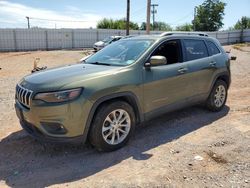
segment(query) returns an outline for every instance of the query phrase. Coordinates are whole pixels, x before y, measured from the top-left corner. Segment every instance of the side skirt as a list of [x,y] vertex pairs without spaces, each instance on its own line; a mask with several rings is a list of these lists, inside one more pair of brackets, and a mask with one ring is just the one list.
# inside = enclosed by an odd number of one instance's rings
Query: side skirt
[[187,107],[192,106],[205,102],[209,95],[209,93],[204,93],[206,94],[202,94],[191,97],[187,99],[182,100],[175,103],[170,104],[166,106],[159,108],[149,112],[145,113],[145,121],[148,121],[152,119],[167,113],[179,110]]

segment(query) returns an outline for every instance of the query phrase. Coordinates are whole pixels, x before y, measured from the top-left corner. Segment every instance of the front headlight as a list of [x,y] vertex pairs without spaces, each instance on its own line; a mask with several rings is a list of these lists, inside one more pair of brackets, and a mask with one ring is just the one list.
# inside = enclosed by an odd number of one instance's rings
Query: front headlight
[[76,99],[81,94],[82,90],[82,88],[76,88],[78,89],[74,89],[61,91],[56,92],[40,93],[37,94],[34,99],[37,100],[41,100],[46,102],[55,103],[69,101]]

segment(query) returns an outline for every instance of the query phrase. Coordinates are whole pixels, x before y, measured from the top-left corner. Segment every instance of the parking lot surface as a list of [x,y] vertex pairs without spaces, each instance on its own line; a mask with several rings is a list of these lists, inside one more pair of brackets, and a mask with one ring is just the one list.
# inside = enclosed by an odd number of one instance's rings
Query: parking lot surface
[[49,51],[0,53],[0,173],[0,187],[109,187],[229,187],[250,187],[250,47],[242,47],[236,50],[231,46],[225,46],[227,50],[232,49],[231,54],[237,56],[237,60],[231,62],[232,81],[226,106],[221,112],[213,113],[201,107],[192,107],[165,115],[137,127],[134,135],[128,145],[117,151],[109,153],[98,152],[88,145],[64,145],[42,144],[29,137],[21,128],[15,114],[14,105],[15,85],[24,75],[29,74],[32,69],[35,58],[40,58],[39,66],[54,67],[74,63],[83,57],[86,53],[82,51]]

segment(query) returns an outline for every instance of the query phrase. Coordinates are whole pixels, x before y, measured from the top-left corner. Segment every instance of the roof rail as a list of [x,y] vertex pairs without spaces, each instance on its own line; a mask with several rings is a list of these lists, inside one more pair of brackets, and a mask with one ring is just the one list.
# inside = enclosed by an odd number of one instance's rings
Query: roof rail
[[203,32],[165,32],[163,33],[159,36],[163,36],[178,35],[190,35],[203,36],[208,37],[208,34]]

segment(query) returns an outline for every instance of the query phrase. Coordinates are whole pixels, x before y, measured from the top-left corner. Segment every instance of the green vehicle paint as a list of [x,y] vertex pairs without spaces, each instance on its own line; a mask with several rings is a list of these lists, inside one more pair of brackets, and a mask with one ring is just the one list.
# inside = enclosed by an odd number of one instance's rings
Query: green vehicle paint
[[[212,87],[218,77],[222,77],[228,80],[228,86],[230,82],[229,60],[228,56],[215,39],[209,37],[203,36],[171,35],[173,36],[146,36],[134,37],[118,41],[106,47],[107,49],[114,47],[123,41],[150,41],[151,43],[134,62],[125,66],[110,66],[98,64],[83,63],[41,71],[24,77],[18,84],[20,86],[33,92],[31,100],[31,104],[27,107],[16,96],[16,108],[17,114],[22,124],[28,123],[35,127],[41,135],[49,138],[53,138],[54,141],[81,137],[81,141],[85,143],[92,120],[99,105],[104,102],[118,98],[125,97],[130,100],[132,106],[136,114],[137,124],[164,113],[197,103],[206,100],[210,93]],[[170,40],[179,40],[182,52],[182,61],[177,63],[166,65],[149,67],[145,66],[154,50],[162,43]],[[193,40],[212,41],[219,48],[220,53],[216,55],[191,61],[186,61],[184,52],[183,41],[185,39]],[[39,93],[61,91],[76,88],[82,88],[81,94],[74,100],[58,103],[50,103],[33,99]],[[57,123],[63,126],[65,130],[65,134],[53,134],[47,131],[42,124],[45,123]],[[209,66],[212,62],[216,62],[216,66]]]

